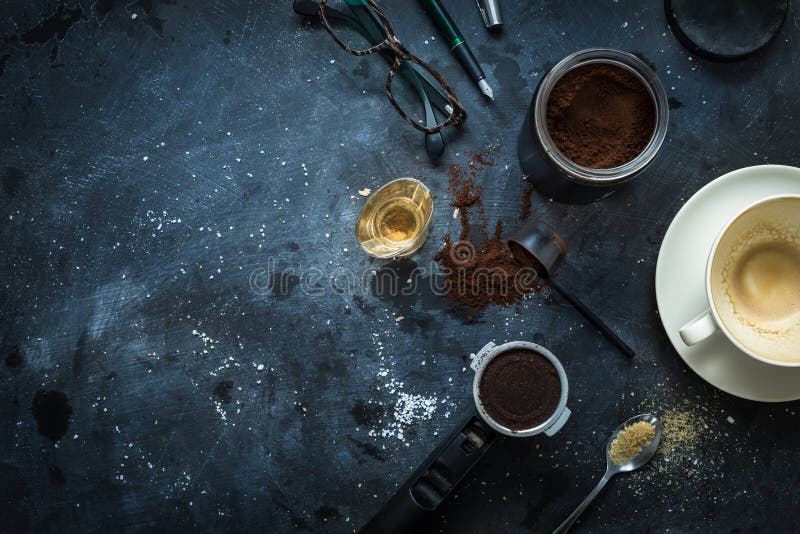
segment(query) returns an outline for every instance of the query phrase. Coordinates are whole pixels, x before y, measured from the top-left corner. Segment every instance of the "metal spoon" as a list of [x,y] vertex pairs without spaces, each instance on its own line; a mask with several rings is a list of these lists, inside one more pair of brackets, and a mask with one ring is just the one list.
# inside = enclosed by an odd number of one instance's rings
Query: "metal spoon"
[[[643,466],[653,457],[659,444],[661,433],[661,420],[653,414],[641,414],[629,419],[615,429],[607,442],[606,449],[607,468],[604,475],[593,490],[567,519],[553,531],[553,534],[565,534],[581,514],[591,503],[613,476],[619,473],[632,471]],[[655,426],[655,434],[650,444],[644,447],[640,453],[624,464],[620,465],[613,462],[610,454],[611,444],[623,429],[640,421],[645,421]]]

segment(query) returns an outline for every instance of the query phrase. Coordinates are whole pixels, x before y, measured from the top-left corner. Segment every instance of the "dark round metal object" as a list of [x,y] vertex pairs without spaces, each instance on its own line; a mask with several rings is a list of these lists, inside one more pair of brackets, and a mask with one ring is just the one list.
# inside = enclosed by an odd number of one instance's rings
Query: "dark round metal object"
[[788,11],[789,0],[665,0],[665,8],[668,22],[677,39],[692,53],[716,61],[735,61],[746,57],[763,48],[772,40],[782,27]]
[[568,249],[566,242],[562,236],[550,225],[541,221],[532,221],[524,226],[509,238],[507,244],[514,257],[520,264],[533,268],[544,278],[550,278]]

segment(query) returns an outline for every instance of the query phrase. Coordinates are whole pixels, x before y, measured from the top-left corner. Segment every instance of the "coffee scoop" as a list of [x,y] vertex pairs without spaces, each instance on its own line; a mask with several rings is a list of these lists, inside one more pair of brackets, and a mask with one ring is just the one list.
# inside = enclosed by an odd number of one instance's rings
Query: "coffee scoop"
[[550,225],[541,221],[532,221],[521,228],[508,239],[507,245],[516,260],[521,264],[531,268],[576,309],[610,341],[627,356],[631,358],[635,355],[634,351],[624,342],[593,312],[569,291],[557,284],[553,278],[556,269],[568,250],[566,242],[562,236]]

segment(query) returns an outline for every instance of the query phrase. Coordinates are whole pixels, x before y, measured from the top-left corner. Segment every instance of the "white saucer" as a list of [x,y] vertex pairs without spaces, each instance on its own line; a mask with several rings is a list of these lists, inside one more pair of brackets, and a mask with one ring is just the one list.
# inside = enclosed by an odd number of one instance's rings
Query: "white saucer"
[[705,268],[709,251],[718,233],[731,218],[748,205],[765,197],[781,194],[800,194],[800,169],[786,166],[765,165],[739,169],[720,177],[699,190],[678,212],[667,231],[661,246],[656,269],[656,298],[661,319],[672,345],[690,368],[710,384],[728,393],[746,399],[769,402],[800,400],[800,367],[789,368],[771,365],[755,360],[739,350],[720,332],[692,347],[686,346],[678,335],[678,330],[708,307],[705,289]]

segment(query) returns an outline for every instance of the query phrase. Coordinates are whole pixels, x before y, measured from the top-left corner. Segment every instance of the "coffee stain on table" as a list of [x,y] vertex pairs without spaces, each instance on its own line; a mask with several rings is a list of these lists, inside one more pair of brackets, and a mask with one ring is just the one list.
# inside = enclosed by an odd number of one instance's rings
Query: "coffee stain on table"
[[[14,167],[5,167],[2,172],[2,176],[1,180],[3,192],[7,195],[12,198],[16,197],[17,194],[25,182],[27,177],[26,173],[21,169]],[[0,69],[0,74],[2,73]]]
[[88,333],[85,329],[81,334],[78,340],[76,349],[73,355],[73,375],[77,377],[82,373],[84,360],[87,351],[88,337]]
[[671,95],[668,99],[668,106],[670,110],[673,110],[678,109],[683,107],[684,105],[680,100],[672,96]]
[[218,397],[223,404],[229,404],[232,400],[231,390],[234,384],[233,381],[228,380],[224,380],[219,382],[216,386],[213,391],[214,395]]
[[55,442],[61,439],[67,431],[73,411],[66,394],[62,392],[53,390],[39,390],[35,395],[32,402],[32,413],[37,422],[39,433]]
[[[383,454],[380,448],[370,443],[366,443],[358,440],[354,438],[350,437],[350,439],[356,447],[358,447],[364,455],[381,462],[385,462],[386,458]],[[361,461],[358,463],[362,463]]]
[[341,519],[341,515],[337,508],[329,506],[324,505],[314,511],[314,515],[317,520],[321,522],[327,522],[333,519]]
[[523,95],[528,89],[527,79],[522,75],[519,64],[513,59],[509,57],[502,57],[496,61],[493,71],[494,76],[497,80],[505,93],[516,95]]
[[40,23],[24,32],[20,35],[20,39],[23,43],[30,44],[44,44],[54,38],[58,41],[62,41],[73,24],[85,18],[83,9],[78,3],[71,9],[61,2],[57,7],[54,13],[42,19]]
[[7,60],[9,59],[11,55],[9,54],[2,54],[4,55],[0,55],[0,76],[1,78],[4,72]]
[[10,350],[5,359],[5,365],[12,369],[17,369],[21,368],[24,364],[24,359],[20,350],[19,346],[15,346]]
[[62,470],[59,466],[55,465],[50,465],[48,468],[48,473],[50,482],[55,486],[63,487],[66,483],[66,480]]
[[385,409],[381,404],[373,403],[368,403],[360,399],[357,399],[355,405],[351,408],[350,413],[353,418],[360,426],[364,426],[370,428],[376,428],[380,423],[381,418],[385,415]]

